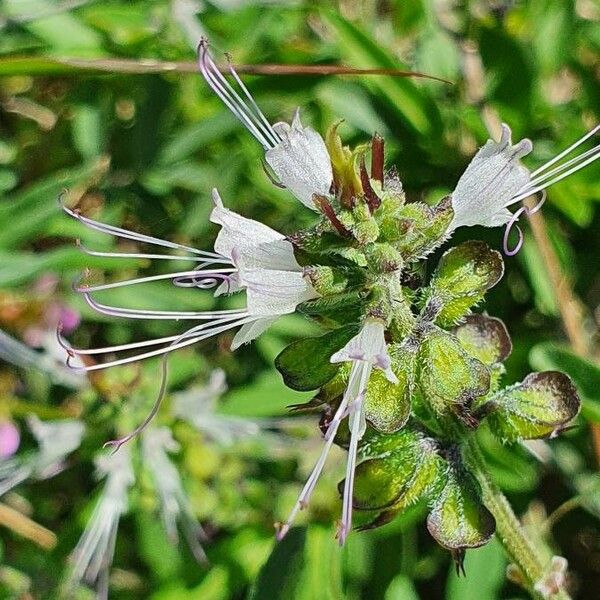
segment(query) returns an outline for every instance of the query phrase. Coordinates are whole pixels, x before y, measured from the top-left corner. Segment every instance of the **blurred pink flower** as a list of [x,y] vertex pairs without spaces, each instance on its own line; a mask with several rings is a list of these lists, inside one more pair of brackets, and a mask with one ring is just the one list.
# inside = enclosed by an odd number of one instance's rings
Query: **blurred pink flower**
[[18,449],[20,442],[20,436],[19,431],[15,425],[8,421],[0,422],[0,459],[5,459],[11,457]]

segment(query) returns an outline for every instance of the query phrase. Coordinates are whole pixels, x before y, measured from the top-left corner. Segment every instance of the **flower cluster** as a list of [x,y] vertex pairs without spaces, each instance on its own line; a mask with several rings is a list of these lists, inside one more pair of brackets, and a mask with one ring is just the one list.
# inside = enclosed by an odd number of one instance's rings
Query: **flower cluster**
[[[341,486],[343,509],[337,537],[342,544],[351,529],[353,508],[378,513],[371,526],[383,524],[408,505],[424,498],[429,504],[428,531],[460,561],[465,548],[483,545],[494,532],[494,519],[482,503],[479,487],[463,455],[464,441],[483,425],[504,441],[553,437],[577,415],[580,401],[568,377],[556,372],[534,373],[518,384],[501,389],[502,363],[511,350],[510,338],[500,320],[471,312],[503,275],[502,256],[482,242],[467,242],[445,251],[429,279],[425,277],[427,258],[461,226],[508,226],[504,242],[520,214],[536,211],[544,200],[544,189],[600,157],[599,146],[566,160],[598,127],[532,174],[520,161],[533,147],[527,139],[512,145],[510,128],[503,126],[500,142],[490,141],[476,154],[452,193],[434,205],[408,201],[396,171],[385,169],[383,140],[375,134],[370,145],[371,169],[366,166],[367,148],[345,148],[334,124],[324,136],[302,125],[297,111],[291,123],[269,123],[232,67],[227,77],[218,69],[204,40],[199,47],[199,69],[214,92],[262,145],[269,177],[316,213],[313,227],[286,236],[225,208],[216,189],[211,221],[221,227],[213,253],[100,223],[65,205],[64,210],[84,225],[119,238],[170,250],[170,254],[86,252],[108,256],[186,262],[194,267],[170,273],[96,285],[77,284],[76,289],[96,311],[116,317],[197,322],[182,333],[147,341],[93,349],[74,349],[62,340],[70,355],[87,359],[82,369],[89,372],[168,353],[238,328],[231,349],[254,339],[282,315],[298,311],[322,324],[327,331],[321,337],[296,341],[277,358],[277,366],[290,388],[318,391],[308,408],[322,409],[323,450],[288,520],[278,530],[279,539],[285,535],[300,510],[307,505],[333,443],[348,449],[346,476]],[[96,297],[105,290],[169,279],[174,285],[244,296],[243,308],[197,312],[146,310],[102,304]],[[535,208],[520,207],[513,215],[508,208],[535,193],[543,195]],[[99,364],[90,359],[96,355],[132,351],[136,353]]]

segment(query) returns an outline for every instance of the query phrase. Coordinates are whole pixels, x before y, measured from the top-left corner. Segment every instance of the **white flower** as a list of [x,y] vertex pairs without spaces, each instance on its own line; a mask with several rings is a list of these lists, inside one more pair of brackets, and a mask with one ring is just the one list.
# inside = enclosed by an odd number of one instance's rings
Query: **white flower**
[[217,95],[265,149],[265,159],[282,186],[286,187],[293,195],[309,208],[318,210],[312,199],[314,194],[325,195],[329,194],[333,178],[331,161],[322,137],[311,128],[302,126],[298,109],[291,124],[281,122],[270,124],[231,65],[228,70],[239,89],[239,93],[220,72],[209,53],[207,40],[202,40],[199,49],[199,65],[202,74],[209,85]]
[[512,215],[506,207],[513,203],[513,197],[526,185],[530,182],[530,175],[528,170],[520,164],[520,159],[533,150],[530,140],[525,139],[513,146],[511,142],[511,132],[509,127],[503,123],[501,140],[497,142],[490,140],[479,150],[460,179],[452,195],[452,204],[454,211],[454,219],[451,226],[452,229],[462,226],[482,225],[492,227],[504,225],[510,220]]
[[[61,337],[62,343],[71,356],[95,355],[161,346],[157,349],[144,350],[133,356],[116,359],[106,363],[86,365],[81,370],[92,371],[129,363],[145,358],[166,354],[177,349],[186,347],[234,328],[241,327],[232,342],[232,350],[257,337],[280,316],[294,312],[298,305],[319,296],[304,276],[302,269],[295,259],[292,245],[279,233],[260,223],[243,217],[225,208],[217,191],[213,190],[214,209],[210,219],[222,227],[215,244],[215,252],[207,252],[140,234],[92,220],[64,206],[65,212],[90,228],[122,238],[183,251],[186,255],[98,252],[85,250],[93,255],[195,262],[197,267],[188,270],[93,286],[75,286],[91,307],[100,312],[112,316],[139,319],[170,319],[176,321],[186,320],[200,322],[181,334],[145,341],[87,350],[71,348]],[[246,306],[239,309],[204,311],[176,311],[148,310],[110,306],[96,301],[92,294],[105,290],[169,279],[177,286],[205,290],[217,287],[215,294],[245,291]]]
[[206,535],[194,514],[189,500],[185,492],[178,470],[169,458],[169,453],[179,451],[179,444],[173,439],[170,429],[165,427],[146,429],[142,438],[142,453],[145,465],[151,471],[155,487],[160,500],[162,520],[168,537],[173,543],[178,543],[178,522],[181,527],[189,547],[197,561],[201,563],[207,563],[207,558],[199,540],[206,540]]
[[383,323],[373,318],[368,318],[359,333],[347,343],[345,347],[331,357],[331,362],[351,362],[351,367],[348,383],[341,402],[325,434],[325,445],[287,521],[279,529],[277,539],[282,539],[289,529],[298,512],[306,506],[319,478],[341,423],[347,415],[349,419],[350,441],[348,452],[346,475],[344,484],[342,518],[338,533],[339,544],[343,544],[351,528],[354,475],[357,458],[358,444],[366,429],[366,423],[364,411],[364,400],[371,372],[374,367],[383,370],[388,380],[395,385],[398,381],[391,369],[391,362],[385,342]]
[[91,585],[97,584],[97,598],[108,598],[108,571],[113,559],[117,532],[120,519],[128,510],[128,491],[135,479],[128,448],[123,448],[118,452],[100,456],[95,460],[97,477],[106,479],[102,492],[84,532],[71,556],[73,563],[67,586],[71,592],[81,581]]
[[64,459],[79,447],[84,433],[84,426],[79,420],[69,419],[43,422],[33,415],[28,418],[28,425],[39,447],[35,452],[13,457],[7,460],[0,460],[0,497],[30,477],[40,480],[50,478],[64,469]]
[[79,374],[65,368],[66,355],[64,349],[58,345],[55,332],[49,330],[44,337],[44,352],[38,352],[0,329],[0,358],[21,368],[38,370],[48,375],[54,383],[60,384],[68,387],[77,388],[81,387],[86,383],[84,378]]
[[196,429],[222,446],[230,446],[238,442],[254,437],[261,433],[269,435],[264,428],[274,427],[278,425],[270,420],[258,420],[217,413],[217,402],[227,390],[224,371],[216,368],[211,374],[208,384],[204,386],[197,386],[173,395],[172,411],[174,416],[186,421]]
[[535,171],[531,173],[520,163],[520,159],[532,151],[532,142],[526,138],[513,146],[511,140],[511,129],[503,123],[500,142],[488,140],[475,156],[458,182],[452,196],[452,204],[454,211],[454,218],[448,230],[449,233],[458,227],[478,225],[489,227],[507,225],[504,244],[507,254],[513,254],[519,249],[522,242],[522,235],[515,250],[510,251],[506,249],[509,230],[522,213],[531,214],[540,208],[544,200],[544,196],[534,208],[521,207],[514,214],[507,208],[541,191],[543,195],[545,189],[586,166],[600,157],[600,144],[558,165],[554,166],[600,130],[600,125],[595,127],[570,146]]

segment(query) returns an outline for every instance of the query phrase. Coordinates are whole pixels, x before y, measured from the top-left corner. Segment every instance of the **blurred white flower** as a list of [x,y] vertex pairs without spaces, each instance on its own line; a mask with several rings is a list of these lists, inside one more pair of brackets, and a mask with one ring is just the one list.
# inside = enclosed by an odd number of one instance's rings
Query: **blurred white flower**
[[224,75],[220,72],[208,50],[208,42],[203,39],[199,47],[199,61],[200,71],[209,85],[216,94],[264,148],[266,161],[276,176],[280,185],[286,188],[298,199],[309,208],[317,210],[312,198],[313,194],[328,195],[333,181],[333,177],[331,161],[322,137],[311,128],[302,126],[298,108],[291,124],[280,122],[271,125],[264,115],[239,77],[233,67],[229,64],[229,72],[240,92],[235,90]]
[[98,599],[108,600],[108,583],[109,569],[113,559],[118,527],[121,516],[128,511],[128,492],[135,479],[128,448],[123,448],[118,452],[99,456],[95,461],[97,478],[105,480],[104,486],[85,530],[71,556],[72,566],[66,587],[71,593],[79,584],[84,583],[95,586]]
[[29,478],[40,479],[48,479],[64,469],[64,462],[67,456],[79,447],[85,430],[82,421],[70,419],[42,422],[35,416],[29,416],[28,421],[29,427],[38,444],[37,450],[19,455],[0,461],[0,497],[4,494]]
[[364,410],[364,400],[370,375],[374,367],[381,369],[390,383],[398,383],[397,378],[391,369],[391,363],[384,337],[384,323],[373,318],[368,318],[358,334],[347,343],[345,347],[331,357],[331,362],[350,362],[351,366],[348,383],[341,402],[325,434],[325,446],[302,491],[299,498],[286,522],[279,528],[277,536],[280,540],[286,535],[298,512],[307,506],[326,461],[341,423],[347,415],[349,420],[350,438],[343,495],[342,519],[338,531],[338,542],[343,545],[351,528],[352,516],[352,502],[354,478],[357,456],[358,444],[366,429],[366,422]]
[[180,446],[173,438],[169,427],[147,428],[142,437],[142,453],[145,466],[151,472],[153,480],[160,502],[162,520],[169,540],[173,543],[178,543],[178,523],[191,550],[198,563],[207,563],[207,558],[199,540],[206,540],[206,535],[194,514],[189,500],[185,492],[179,472],[169,457],[169,453],[177,452]]
[[237,442],[256,436],[266,427],[270,426],[271,422],[264,422],[230,415],[220,414],[216,411],[218,401],[227,389],[224,370],[215,369],[211,374],[208,384],[204,386],[196,386],[185,391],[173,394],[173,403],[172,407],[173,415],[190,423],[193,427],[219,444],[229,446]]
[[55,331],[45,331],[42,344],[43,351],[39,352],[26,345],[4,332],[0,329],[0,359],[24,369],[34,369],[47,374],[54,383],[74,388],[79,388],[86,384],[85,377],[65,367],[65,362],[67,358],[67,353],[58,343]]

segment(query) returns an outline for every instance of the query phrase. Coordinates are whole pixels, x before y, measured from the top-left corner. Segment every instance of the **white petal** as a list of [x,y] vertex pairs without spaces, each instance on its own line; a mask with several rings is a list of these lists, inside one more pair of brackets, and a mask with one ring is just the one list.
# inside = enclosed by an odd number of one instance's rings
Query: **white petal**
[[243,255],[248,248],[253,248],[263,243],[283,240],[284,236],[267,226],[259,222],[243,217],[224,207],[221,199],[216,189],[213,189],[213,198],[215,207],[211,213],[210,220],[214,223],[219,224],[222,228],[218,235],[214,246],[217,253],[229,258],[232,258],[232,250],[236,249]]
[[391,360],[387,351],[387,347],[384,334],[384,327],[382,323],[375,319],[367,319],[365,323],[357,335],[350,340],[342,349],[331,356],[331,363],[350,361],[363,361],[383,370],[388,380],[393,383],[398,383],[397,378],[391,369]]
[[255,339],[259,336],[275,322],[278,317],[272,318],[258,318],[257,320],[244,324],[237,333],[234,338],[231,345],[231,350],[234,351],[242,345]]
[[259,269],[249,269],[239,273],[241,282],[246,288],[248,314],[256,316],[270,317],[294,312],[298,304],[319,296],[307,280],[303,277],[302,273],[286,271]]
[[526,139],[513,146],[511,142],[511,132],[509,127],[503,123],[501,141],[488,140],[475,156],[460,179],[452,195],[452,204],[455,216],[449,230],[462,226],[481,225],[491,227],[503,225],[511,219],[511,213],[506,208],[520,189],[530,181],[529,171],[518,161],[532,150],[532,143]]
[[[222,228],[217,237],[215,244],[215,251],[222,255],[234,260],[239,268],[257,268],[300,271],[301,269],[294,256],[294,250],[292,244],[280,233],[259,222],[243,217],[224,207],[217,190],[213,190],[213,198],[215,205],[210,218],[212,222],[219,224]],[[227,290],[227,284],[218,287],[215,295],[236,292],[239,288]]]
[[268,150],[265,155],[266,161],[277,176],[280,182],[284,186],[305,205],[314,210],[317,210],[312,200],[313,193],[325,195],[329,193],[333,178],[331,161],[322,137],[312,129],[301,125],[298,110],[291,125],[282,122],[276,123],[273,127],[282,140],[276,147]]

